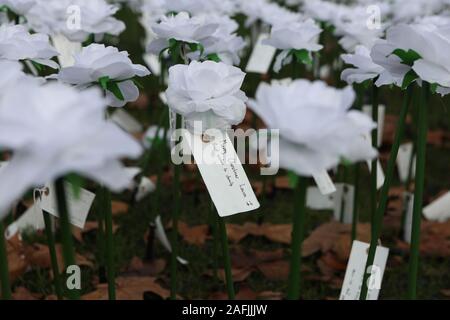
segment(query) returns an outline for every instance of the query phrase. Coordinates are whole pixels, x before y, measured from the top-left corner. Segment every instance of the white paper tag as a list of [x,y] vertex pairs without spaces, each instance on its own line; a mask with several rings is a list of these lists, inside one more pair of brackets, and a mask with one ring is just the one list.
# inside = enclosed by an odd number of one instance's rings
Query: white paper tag
[[[406,182],[408,178],[411,160],[411,158],[413,150],[413,143],[405,143],[400,146],[398,151],[398,155],[396,161],[400,180],[403,182]],[[414,156],[412,164],[411,175],[412,180],[415,176],[416,156]]]
[[155,185],[150,179],[146,177],[142,177],[140,182],[138,188],[135,198],[136,201],[139,202],[149,194],[156,190],[156,186]]
[[[385,179],[384,171],[383,170],[382,166],[379,160],[377,160],[377,189],[379,189],[383,186]],[[367,163],[370,173],[372,170],[372,163],[371,161],[367,161]]]
[[52,41],[55,48],[59,53],[60,55],[57,57],[61,67],[69,67],[74,65],[75,61],[73,55],[80,52],[82,48],[82,44],[77,42],[72,42],[62,35],[57,35],[52,37]]
[[[385,113],[385,106],[383,105],[379,105],[378,112],[378,135],[377,139],[378,139],[377,143],[378,147],[381,146],[382,142],[384,129]],[[364,106],[363,107],[363,112],[371,118],[372,118],[372,106],[370,105],[366,105]]]
[[132,116],[129,113],[122,109],[117,109],[113,114],[111,117],[111,120],[121,127],[124,130],[132,134],[135,133],[139,133],[143,131],[143,126]]
[[201,136],[192,134],[187,130],[184,130],[184,136],[192,152],[209,193],[217,209],[219,216],[223,217],[232,215],[257,209],[260,205],[239,159],[234,149],[234,147],[227,133],[216,130],[217,135],[211,137],[212,141],[208,142],[203,142]]
[[[158,215],[155,220],[155,227],[156,225],[155,231],[155,235],[162,245],[167,251],[171,253],[172,252],[172,248],[167,236],[164,228],[161,221],[161,217]],[[188,261],[178,256],[177,257],[178,262],[184,265],[188,265]]]
[[14,236],[18,232],[22,232],[28,229],[31,229],[36,231],[45,229],[45,225],[42,212],[37,204],[34,204],[23,213],[18,219],[8,226],[6,230],[6,236],[8,239]]
[[159,95],[159,97],[162,103],[163,102],[166,106],[168,103],[167,98],[165,92],[160,92]]
[[342,215],[343,221],[341,222],[348,224],[352,223],[353,218],[354,200],[354,193],[355,191],[354,186],[348,184],[338,183],[336,185],[337,191],[332,194],[333,198],[333,205],[334,203],[333,210],[334,218],[336,221],[340,221]]
[[[353,244],[345,275],[343,284],[340,296],[340,300],[359,300],[366,263],[367,261],[369,244],[355,240]],[[373,267],[372,265],[371,275],[368,279],[368,285],[367,300],[377,300],[378,298],[382,280],[388,256],[389,249],[384,247],[378,246],[376,252]]]
[[445,194],[434,201],[428,205],[423,209],[423,213],[425,217],[429,220],[443,222],[447,221],[450,217],[450,191]]
[[336,188],[331,178],[326,170],[323,170],[323,171],[317,174],[313,175],[313,178],[321,193],[325,195],[332,193],[336,191]]
[[[379,158],[377,158],[377,189],[379,189],[383,186],[385,179],[383,168],[379,160]],[[368,134],[363,136],[364,140],[366,140],[367,143],[371,145],[371,139],[372,141],[370,134]],[[366,162],[368,166],[370,173],[372,170],[372,162],[371,160],[367,160]]]
[[334,207],[334,202],[333,198],[334,194],[325,195],[321,193],[319,189],[316,187],[308,187],[307,192],[307,197],[306,202],[308,207],[314,210],[328,210],[328,209],[332,210]]
[[145,62],[150,69],[153,75],[158,76],[162,75],[161,74],[161,64],[157,55],[148,53],[143,55],[143,58]]
[[[71,224],[83,229],[86,221],[87,216],[94,200],[95,194],[89,191],[82,188],[80,189],[80,193],[78,198],[75,197],[72,186],[66,182],[65,187]],[[57,203],[56,198],[56,192],[52,184],[45,187],[45,191],[40,193],[41,196],[37,203],[40,208],[45,211],[57,217],[58,217]]]
[[266,33],[264,33],[259,35],[257,42],[254,48],[250,57],[245,71],[249,73],[255,73],[266,74],[269,70],[271,64],[276,52],[276,48],[267,45],[263,45],[262,42],[263,40],[268,38],[269,35]]
[[413,210],[414,198],[414,194],[408,192],[404,192],[403,197],[404,208],[405,216],[405,220],[403,234],[403,238],[405,242],[410,243],[411,239],[412,230]]

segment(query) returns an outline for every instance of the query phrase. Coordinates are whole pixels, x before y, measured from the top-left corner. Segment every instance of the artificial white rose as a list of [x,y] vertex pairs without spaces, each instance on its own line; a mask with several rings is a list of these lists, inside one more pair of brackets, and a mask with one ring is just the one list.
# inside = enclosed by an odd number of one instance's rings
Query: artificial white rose
[[13,155],[9,163],[0,173],[0,216],[4,216],[11,203],[19,198],[27,189],[44,184],[70,173],[77,173],[107,186],[114,191],[119,191],[129,186],[130,180],[120,161],[123,157],[136,158],[141,154],[141,145],[113,123],[105,120],[106,101],[102,96],[100,90],[93,88],[81,92],[75,89],[59,83],[52,83],[42,86],[32,85],[8,91],[0,100],[0,148],[12,151]]
[[[445,61],[441,62],[445,65],[446,58],[444,53],[437,52],[442,49],[446,50],[445,36],[438,33],[435,27],[428,24],[424,25],[418,24],[411,25],[401,24],[392,27],[387,30],[386,36],[386,40],[379,40],[372,49],[371,56],[374,62],[383,67],[386,70],[380,74],[380,78],[376,84],[378,85],[384,81],[387,72],[394,80],[394,83],[407,85],[412,81],[416,80],[417,75],[414,72],[420,73],[429,80],[438,80],[429,78],[429,71],[433,72],[438,70],[430,70],[435,67],[429,63],[440,64],[438,60],[442,56]],[[399,50],[408,56],[408,62],[393,52]]]
[[197,44],[203,44],[207,38],[211,37],[217,30],[219,26],[219,23],[210,22],[202,17],[190,17],[188,13],[184,12],[181,12],[176,15],[164,16],[159,23],[153,24],[152,29],[157,38],[151,42],[148,49],[151,53],[158,54],[164,49],[169,47],[171,39],[188,43]]
[[367,7],[366,6],[351,8],[339,16],[338,18],[334,19],[335,33],[340,38],[339,43],[343,49],[350,53],[353,53],[357,45],[363,45],[369,48],[373,46],[375,42],[383,36],[386,25],[381,23],[377,26],[374,24],[369,23],[371,18],[371,13],[367,11]]
[[302,8],[306,15],[315,19],[322,22],[333,23],[337,16],[343,11],[345,7],[332,2],[325,1],[321,0],[309,0],[304,2]]
[[114,15],[118,10],[117,6],[109,4],[104,0],[36,0],[36,5],[31,8],[25,15],[29,25],[35,31],[51,35],[62,34],[72,41],[79,42],[83,42],[91,35],[96,35],[97,38],[101,38],[105,34],[118,35],[125,30],[125,24],[121,21],[117,20]]
[[290,23],[280,23],[273,26],[269,38],[263,41],[263,44],[269,45],[281,50],[283,51],[277,56],[275,63],[274,69],[277,73],[283,65],[291,62],[293,53],[292,50],[299,51],[305,51],[310,61],[310,52],[315,52],[320,50],[324,47],[318,43],[319,37],[322,30],[312,19],[305,20],[307,21]]
[[[443,27],[432,27],[426,35],[427,50],[420,52],[421,58],[414,62],[414,64],[412,68],[422,80],[426,81],[432,84],[437,84],[448,89],[450,88],[450,58],[448,53],[450,52],[450,25]],[[440,89],[441,93],[445,91],[445,89]]]
[[402,0],[394,0],[391,6],[391,10],[393,17],[393,21],[397,23],[406,23],[410,22],[418,17],[428,16],[437,13],[442,12],[443,8],[445,4],[443,0],[410,0],[406,1]]
[[168,88],[166,92],[169,108],[175,112],[184,116],[187,122],[188,126],[193,126],[194,121],[201,121],[203,130],[214,128],[224,129],[230,126],[239,124],[245,118],[246,107],[245,103],[247,99],[244,92],[240,90],[246,74],[238,68],[219,62],[208,61],[202,62],[193,61],[188,65],[175,65],[169,69],[169,75]]
[[37,1],[35,0],[0,0],[0,8],[3,4],[4,5],[15,13],[19,15],[23,15],[27,13],[35,3]]
[[[374,63],[370,55],[370,50],[363,46],[361,45],[356,47],[354,54],[342,54],[341,57],[343,61],[347,64],[354,66],[356,68],[348,68],[344,70],[341,75],[341,79],[349,84],[357,83],[361,83],[367,80],[372,80],[376,78],[385,71],[380,65]],[[395,82],[392,77],[389,83]],[[385,77],[389,75],[386,71],[385,73]],[[386,82],[388,79],[386,77]]]
[[294,171],[300,175],[310,176],[335,166],[343,159],[354,162],[371,159],[376,156],[376,152],[364,138],[375,126],[372,120],[361,112],[349,110],[355,98],[355,94],[351,87],[340,89],[330,87],[321,81],[311,82],[303,79],[287,84],[275,83],[271,85],[263,83],[258,88],[255,100],[250,100],[249,107],[258,114],[270,129],[279,129],[280,139],[280,167]]
[[5,25],[0,25],[0,59],[13,60],[13,61],[26,60],[30,60],[54,68],[59,68],[58,64],[50,59],[58,55],[58,53],[50,44],[48,35],[42,34],[30,34],[24,26],[20,25]]
[[179,0],[175,1],[171,0],[165,0],[166,2],[165,7],[168,12],[188,12],[194,15],[201,14],[209,13],[214,14],[225,14],[230,15],[234,13],[236,9],[236,3],[231,0]]
[[247,19],[245,25],[248,27],[254,23],[258,20],[268,25],[274,25],[282,22],[287,24],[295,22],[301,20],[301,15],[295,12],[293,12],[281,6],[276,3],[270,2],[266,0],[253,0],[251,1],[243,1],[240,4],[240,11],[246,15]]
[[215,32],[203,40],[202,45],[204,49],[202,53],[198,51],[187,55],[192,59],[198,60],[202,58],[208,58],[208,56],[216,54],[217,56],[222,62],[233,65],[238,65],[240,62],[240,57],[239,55],[246,45],[244,39],[236,34],[239,26],[235,21],[227,16],[221,16],[214,14],[207,15],[200,15],[204,20],[219,25]]
[[22,70],[23,66],[19,62],[6,60],[0,60],[0,98],[10,90],[16,88],[17,86],[21,86],[25,87],[31,84],[42,84],[46,81],[44,79],[32,76],[25,74]]
[[105,91],[111,106],[116,107],[124,106],[128,102],[135,101],[139,95],[139,90],[132,80],[135,77],[143,77],[149,75],[150,71],[144,66],[137,64],[133,64],[126,51],[120,51],[114,47],[106,47],[102,44],[92,44],[80,50],[82,51],[74,55],[75,62],[73,66],[62,68],[56,77],[59,81],[81,87],[86,87],[96,83],[101,83],[101,79],[105,79],[109,83],[116,83],[123,97],[123,100],[114,94],[113,88],[109,88]]

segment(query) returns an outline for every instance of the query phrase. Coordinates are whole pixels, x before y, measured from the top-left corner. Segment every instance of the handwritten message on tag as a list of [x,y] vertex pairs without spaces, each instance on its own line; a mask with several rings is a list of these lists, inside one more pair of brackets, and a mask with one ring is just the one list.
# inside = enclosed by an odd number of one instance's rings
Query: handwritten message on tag
[[259,35],[257,42],[254,48],[250,57],[245,71],[249,73],[255,73],[266,74],[269,70],[271,64],[277,50],[274,47],[262,44],[263,40],[268,38],[268,33],[264,33]]
[[[360,297],[365,266],[367,261],[369,244],[355,240],[353,243],[351,252],[346,271],[340,296],[340,300],[359,300]],[[388,256],[389,249],[384,247],[378,246],[375,255],[374,264],[369,272],[367,300],[377,300],[380,292],[382,280]]]
[[444,222],[450,218],[450,191],[445,194],[434,201],[428,205],[423,209],[423,214],[427,219],[442,222]]
[[[90,209],[95,198],[95,194],[82,188],[78,197],[76,197],[70,184],[66,182],[65,187],[71,224],[83,229]],[[37,202],[41,209],[57,217],[59,216],[58,213],[56,197],[56,192],[53,185],[47,185],[42,191]]]
[[216,134],[210,137],[209,142],[204,142],[201,136],[196,134],[192,134],[187,130],[185,130],[184,137],[191,150],[210,195],[217,209],[219,216],[223,217],[232,215],[257,209],[260,205],[240,161],[226,132],[215,130]]

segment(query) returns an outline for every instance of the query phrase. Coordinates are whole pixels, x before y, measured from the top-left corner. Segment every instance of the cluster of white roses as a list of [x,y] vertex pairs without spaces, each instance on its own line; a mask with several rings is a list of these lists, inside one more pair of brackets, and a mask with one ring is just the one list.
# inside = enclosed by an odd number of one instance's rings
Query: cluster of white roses
[[[7,214],[11,204],[30,188],[45,184],[71,173],[79,174],[104,185],[114,191],[122,190],[130,186],[130,176],[121,163],[121,158],[138,158],[143,150],[135,139],[106,118],[108,106],[123,106],[126,102],[136,100],[139,92],[132,79],[150,74],[146,67],[132,63],[127,52],[121,52],[116,48],[93,43],[73,53],[74,65],[60,67],[55,58],[60,54],[51,43],[55,36],[64,36],[73,41],[85,41],[89,35],[119,34],[126,26],[112,15],[119,9],[103,0],[12,1],[2,0],[0,4],[18,16],[25,16],[24,20],[6,21],[0,26],[0,151],[10,153],[9,163],[0,170],[0,218]],[[79,30],[67,29],[67,8],[72,5],[81,8],[81,22]],[[41,70],[42,66],[48,66],[59,72],[43,78],[24,74],[22,62],[35,73]]]
[[[437,92],[443,95],[450,93],[450,61],[446,53],[450,47],[450,20],[447,12],[443,12],[438,16],[417,17],[409,23],[397,23],[391,22],[385,33],[385,37],[378,39],[370,46],[366,46],[362,43],[357,45],[354,53],[342,55],[342,59],[348,64],[355,66],[344,70],[341,76],[347,83],[359,83],[369,80],[374,80],[377,86],[393,84],[405,88],[415,81],[425,81],[431,84]],[[426,4],[418,1],[417,4]]]

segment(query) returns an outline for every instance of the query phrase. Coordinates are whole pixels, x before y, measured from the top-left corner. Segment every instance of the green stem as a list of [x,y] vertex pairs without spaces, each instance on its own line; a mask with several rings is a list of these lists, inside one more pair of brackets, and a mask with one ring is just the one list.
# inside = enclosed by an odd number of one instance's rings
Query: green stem
[[357,233],[358,213],[358,209],[359,187],[359,181],[360,167],[359,163],[355,163],[357,164],[354,164],[354,191],[353,208],[352,219],[351,240],[351,245],[356,238]]
[[417,147],[417,155],[415,179],[415,186],[413,212],[410,252],[409,271],[408,294],[408,299],[416,299],[417,295],[417,282],[419,258],[420,240],[421,215],[422,213],[423,200],[425,177],[426,155],[427,122],[427,105],[429,97],[430,87],[429,83],[423,81],[422,88],[421,105],[418,111],[418,132],[416,149]]
[[[404,134],[406,117],[408,113],[408,110],[412,95],[412,88],[408,88],[398,120],[394,139],[387,167],[385,180],[380,193],[380,200],[372,228],[371,242],[370,245],[365,270],[368,270],[368,267],[372,266],[374,261],[377,246],[380,235],[383,217],[386,209],[388,197],[389,189],[391,185],[395,169],[396,161],[400,144]],[[366,299],[368,290],[367,285],[367,280],[370,275],[366,272],[363,279],[362,288],[360,299],[365,300]]]
[[300,272],[302,256],[302,244],[304,236],[304,231],[306,216],[306,202],[307,180],[305,177],[299,177],[295,191],[295,199],[293,217],[293,225],[291,245],[291,251],[290,271],[288,285],[288,300],[298,300],[300,296],[300,292],[301,272]]
[[[176,299],[177,291],[177,267],[178,245],[178,219],[180,214],[181,188],[180,182],[181,170],[181,165],[174,165],[174,184],[173,188],[174,204],[174,208],[172,214],[171,244],[172,248],[170,263],[170,269],[171,277],[170,281],[171,291],[171,299],[174,300]],[[181,128],[181,115],[177,114],[176,119],[176,129]]]
[[[76,265],[75,254],[71,230],[70,218],[68,209],[66,196],[64,179],[60,178],[56,180],[55,185],[58,211],[60,220],[61,235],[62,239],[63,255],[64,260],[66,269],[70,266]],[[68,290],[68,297],[75,300],[79,298],[79,294],[78,290],[74,289],[72,290]]]
[[225,223],[223,218],[218,217],[218,222],[219,226],[222,245],[222,250],[224,265],[226,280],[227,291],[228,293],[228,297],[231,301],[235,299],[235,294],[233,281],[231,267],[231,261],[229,253],[227,233]]
[[52,220],[50,214],[44,211],[43,210],[43,215],[45,226],[45,230],[50,256],[54,280],[55,292],[58,300],[63,300],[63,290],[62,283],[60,275],[55,244],[55,240],[53,232],[52,224]]
[[212,201],[210,201],[210,220],[213,236],[213,276],[216,282],[218,282],[218,270],[219,250],[219,235],[215,210],[214,205]]
[[7,300],[11,300],[11,290],[9,276],[8,262],[6,245],[5,238],[4,226],[2,221],[0,221],[0,275],[1,287],[2,299]]
[[103,212],[105,224],[105,230],[106,260],[107,274],[108,288],[108,292],[109,300],[116,300],[115,283],[115,277],[114,254],[113,223],[112,218],[111,197],[111,193],[106,187],[102,186],[100,190],[99,200],[102,202],[100,207]]
[[[375,214],[376,216],[377,200],[377,158],[373,158],[371,165],[371,194],[370,198],[371,208],[371,221],[372,231],[373,233]],[[379,98],[377,85],[373,84],[372,87],[373,92],[372,97],[372,119],[377,126],[372,132],[372,146],[374,149],[378,149],[378,132]]]

